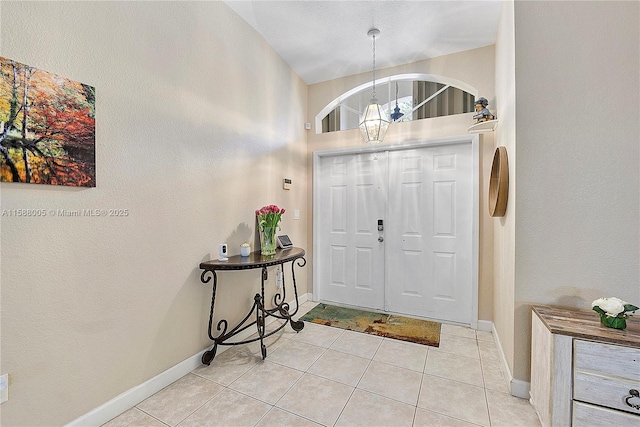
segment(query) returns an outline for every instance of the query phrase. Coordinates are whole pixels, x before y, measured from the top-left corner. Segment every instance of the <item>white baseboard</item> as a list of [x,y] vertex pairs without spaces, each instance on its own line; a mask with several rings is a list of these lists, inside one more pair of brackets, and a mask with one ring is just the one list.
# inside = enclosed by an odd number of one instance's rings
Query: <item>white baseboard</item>
[[529,400],[530,398],[530,382],[528,382],[512,378],[510,382],[510,392],[513,396]]
[[201,360],[202,354],[206,349],[203,350],[139,385],[132,388],[126,391],[107,402],[66,425],[72,427],[100,426],[115,417],[126,411],[189,373],[202,364]]
[[[298,299],[299,300],[299,304],[302,304],[308,301],[311,301],[311,294],[309,293],[305,293],[307,294],[300,295]],[[290,306],[293,302],[293,301],[290,304]]]
[[477,330],[489,332],[493,332],[493,323],[492,321],[482,320],[478,320],[477,323]]
[[[192,356],[139,385],[132,388],[126,391],[100,406],[69,423],[66,427],[81,427],[94,426],[98,427],[133,407],[194,370],[202,365],[201,359],[203,354],[209,347],[198,352]],[[255,333],[254,328],[249,328],[236,336],[238,341],[244,340]],[[299,305],[309,300],[309,293],[299,296]],[[231,346],[219,346],[216,353],[218,355],[229,349]],[[274,317],[268,317],[265,322],[267,325],[276,320]],[[288,302],[292,309],[296,300]]]
[[507,385],[511,395],[517,397],[525,399],[529,399],[530,397],[529,393],[530,389],[530,382],[519,380],[514,378],[506,359],[495,325],[491,321],[492,327],[492,331],[499,354],[499,356],[502,362],[503,372],[506,373],[508,383]]

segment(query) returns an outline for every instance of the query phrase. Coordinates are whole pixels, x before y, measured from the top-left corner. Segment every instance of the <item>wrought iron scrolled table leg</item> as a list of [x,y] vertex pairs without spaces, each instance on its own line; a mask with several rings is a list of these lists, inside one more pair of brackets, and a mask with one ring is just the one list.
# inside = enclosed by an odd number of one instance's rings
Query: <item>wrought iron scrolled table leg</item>
[[279,308],[279,312],[281,316],[285,317],[290,318],[289,311],[290,308],[288,303],[283,303]]
[[[211,279],[213,277],[212,291],[212,295],[210,311],[208,330],[208,335],[210,339],[215,341],[215,337],[213,337],[212,333],[214,313],[214,309],[216,296],[217,284],[217,275],[215,271],[204,270],[201,275],[201,279],[202,283],[208,283]],[[207,275],[209,272],[210,276]]]
[[304,321],[295,321],[290,317],[294,315],[298,312],[300,306],[298,297],[297,286],[295,275],[295,267],[296,263],[299,267],[303,267],[307,264],[305,258],[301,257],[291,262],[291,268],[292,280],[296,305],[295,311],[292,313],[288,312],[289,317],[291,326],[293,330],[297,332],[301,331],[304,327]]
[[[214,310],[216,296],[217,286],[217,275],[215,271],[204,270],[201,274],[201,282],[205,284],[211,281],[212,276],[213,278],[212,291],[212,295],[210,311],[208,331],[208,335],[210,339],[214,342],[212,349],[205,352],[202,356],[202,363],[209,366],[216,354],[217,348],[217,337],[213,337],[212,330],[213,326]],[[220,330],[220,322],[218,325],[218,330]],[[226,324],[225,326],[225,332],[226,330]]]
[[259,336],[264,336],[265,328],[264,312],[264,308],[261,303],[261,299],[260,294],[256,294],[254,297],[255,304],[257,309],[256,310],[256,324],[258,331]]
[[302,321],[296,321],[292,319],[291,318],[290,322],[292,329],[297,332],[301,331],[304,327],[304,322]]
[[266,357],[266,347],[264,343],[265,327],[265,317],[266,315],[264,303],[264,284],[267,279],[267,270],[264,266],[263,269],[261,284],[261,293],[256,293],[254,300],[257,307],[256,314],[256,325],[258,330],[258,334],[260,339],[260,344],[263,361]]
[[[293,320],[292,316],[296,315],[299,310],[299,303],[295,273],[295,267],[302,267],[307,263],[303,256],[304,252],[299,249],[290,256],[279,260],[266,262],[254,262],[249,265],[242,264],[237,266],[227,264],[220,270],[240,270],[250,268],[261,268],[261,287],[260,292],[255,294],[253,307],[240,322],[228,332],[228,321],[222,318],[217,324],[217,335],[214,337],[214,311],[217,287],[217,277],[216,270],[219,263],[204,263],[200,265],[203,270],[201,274],[201,281],[205,284],[212,282],[211,306],[209,315],[208,336],[213,342],[213,346],[201,355],[202,364],[209,365],[215,357],[218,345],[241,345],[260,340],[260,348],[263,360],[267,355],[267,347],[265,343],[265,338],[277,333],[289,323],[294,331],[298,332],[304,328],[304,322]],[[280,286],[274,296],[272,308],[266,308],[265,291],[265,284],[268,279],[268,266],[279,265],[281,276]],[[292,281],[296,307],[295,308],[287,302],[287,285],[284,271],[286,262],[291,262]],[[259,336],[237,341],[230,341],[230,339],[248,329],[256,324]],[[266,332],[267,319],[268,315],[284,321],[270,331]],[[255,316],[252,310],[256,311]]]
[[212,361],[216,354],[217,348],[217,343],[214,343],[214,345],[212,349],[204,352],[201,359],[202,363],[206,365],[210,365],[211,361]]
[[261,344],[261,349],[262,359],[264,360],[266,358],[267,354],[267,350],[265,345],[263,344]]

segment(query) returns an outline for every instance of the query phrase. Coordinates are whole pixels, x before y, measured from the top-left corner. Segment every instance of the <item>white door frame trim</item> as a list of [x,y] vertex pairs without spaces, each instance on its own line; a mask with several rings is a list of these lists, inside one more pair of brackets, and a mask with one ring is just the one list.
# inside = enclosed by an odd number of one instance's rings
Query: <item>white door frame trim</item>
[[479,136],[474,134],[434,139],[408,141],[396,144],[362,145],[337,149],[322,150],[313,152],[313,271],[312,275],[313,285],[313,301],[319,301],[320,297],[317,284],[319,283],[318,274],[318,251],[317,244],[318,240],[319,216],[318,210],[319,202],[319,179],[320,159],[324,157],[340,155],[357,154],[370,152],[393,151],[442,145],[461,144],[471,143],[472,150],[473,196],[472,204],[474,213],[472,223],[472,309],[470,326],[476,330],[478,325],[478,282],[479,254]]

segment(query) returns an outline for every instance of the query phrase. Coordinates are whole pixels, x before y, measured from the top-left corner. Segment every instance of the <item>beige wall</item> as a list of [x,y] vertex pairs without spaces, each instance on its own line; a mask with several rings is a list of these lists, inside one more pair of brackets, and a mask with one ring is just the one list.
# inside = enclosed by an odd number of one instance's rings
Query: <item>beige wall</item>
[[[486,47],[376,71],[377,79],[405,73],[421,73],[443,76],[461,81],[475,87],[479,92],[479,96],[484,96],[490,101],[490,109],[495,112],[494,67],[494,46]],[[479,319],[484,320],[492,320],[493,303],[493,221],[488,215],[487,200],[488,182],[493,152],[493,135],[485,135],[480,138],[480,167],[481,173],[480,190],[480,202]],[[466,134],[469,126],[473,124],[472,113],[393,124],[389,127],[383,144],[394,144],[415,140],[424,140]],[[371,80],[371,72],[320,83],[309,86],[308,107],[308,121],[315,125],[315,115],[335,98],[349,90]],[[309,199],[307,211],[312,213],[312,173],[313,152],[324,150],[359,146],[363,144],[361,135],[358,129],[320,134],[316,134],[315,128],[308,132],[308,140]],[[311,248],[312,230],[312,221],[309,221],[307,229]],[[311,283],[311,268],[307,271],[309,283]],[[383,51],[376,54],[383,55]]]
[[516,188],[516,134],[515,59],[514,18],[513,2],[507,1],[502,3],[502,9],[495,47],[496,53],[496,67],[495,78],[496,82],[497,114],[499,124],[495,132],[496,146],[504,146],[507,150],[509,169],[509,187],[507,209],[504,217],[495,219],[494,256],[493,319],[497,337],[511,373],[514,365],[513,355],[514,333],[515,248]]
[[[10,374],[9,401],[2,404],[0,424],[8,426],[63,425],[204,349],[209,343],[206,334],[211,288],[200,283],[199,262],[217,257],[218,243],[227,242],[233,255],[245,239],[253,242],[255,209],[271,202],[288,208],[282,227],[299,247],[306,247],[306,139],[304,128],[307,104],[307,86],[250,27],[221,2],[2,2],[0,55],[95,86],[97,94],[97,188],[89,189],[6,183],[1,184],[1,209],[129,209],[127,218],[29,218],[1,217],[2,319],[1,372]],[[257,273],[221,273],[216,317],[237,320],[249,306],[259,283]],[[293,179],[293,190],[281,190],[284,176]],[[307,291],[304,274],[298,276],[302,294]],[[292,221],[292,210],[301,209],[301,221]]]
[[636,303],[640,301],[640,137],[638,96],[640,92],[640,2],[563,2],[515,2],[515,52],[517,169],[516,174],[515,267],[513,372],[515,379],[529,379],[530,303],[546,303],[585,308],[596,298],[614,296]]
[[[0,55],[96,86],[98,187],[83,189],[0,183],[0,209],[41,208],[45,209],[122,208],[131,212],[127,218],[1,218],[1,334],[0,371],[10,375],[10,400],[1,406],[1,425],[60,425],[72,420],[205,348],[210,287],[200,284],[198,262],[216,256],[218,243],[226,241],[235,254],[241,241],[253,239],[254,209],[270,202],[301,211],[300,222],[285,214],[283,229],[297,245],[312,249],[311,152],[362,144],[358,129],[321,135],[302,129],[323,106],[340,94],[371,79],[367,73],[307,87],[256,33],[220,2],[139,3],[99,2],[1,2]],[[481,137],[480,275],[479,318],[494,321],[506,359],[516,379],[529,380],[529,303],[548,303],[586,307],[597,297],[615,295],[633,302],[640,301],[640,215],[639,8],[638,2],[516,2],[506,2],[495,48],[489,47],[378,71],[379,77],[412,72],[437,74],[467,82],[488,98],[500,121],[495,135]],[[472,120],[469,114],[392,125],[385,144],[463,134]],[[486,215],[486,190],[494,146],[507,146],[510,163],[510,199],[506,217],[497,220]],[[239,319],[259,283],[251,273],[222,276],[216,318]],[[311,290],[311,262],[298,278],[302,294]],[[283,177],[294,179],[292,191],[280,190]]]

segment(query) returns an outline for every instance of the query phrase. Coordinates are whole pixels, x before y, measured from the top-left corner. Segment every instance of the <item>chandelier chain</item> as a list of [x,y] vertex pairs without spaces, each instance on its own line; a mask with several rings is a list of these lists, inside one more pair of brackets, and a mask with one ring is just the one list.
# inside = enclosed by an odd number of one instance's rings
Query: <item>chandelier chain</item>
[[372,98],[376,98],[376,93],[375,84],[376,80],[375,67],[375,52],[376,54],[375,47],[375,43],[376,37],[374,33],[372,37],[373,39],[373,85]]

